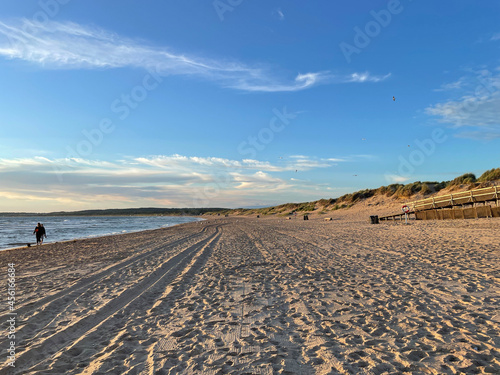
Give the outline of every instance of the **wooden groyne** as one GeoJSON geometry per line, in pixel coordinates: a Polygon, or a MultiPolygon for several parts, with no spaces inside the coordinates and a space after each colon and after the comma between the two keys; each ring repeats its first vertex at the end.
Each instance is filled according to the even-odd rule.
{"type": "Polygon", "coordinates": [[[473,206],[480,203],[496,202],[496,206],[499,206],[500,196],[500,188],[493,186],[492,187],[484,188],[461,192],[435,197],[425,199],[412,202],[409,206],[413,208],[413,211],[423,211],[431,209],[448,208],[459,206],[465,207],[468,206],[473,206]]]}
{"type": "MultiPolygon", "coordinates": [[[[410,211],[408,214],[411,219],[412,215],[417,220],[435,220],[458,219],[487,218],[485,217],[500,217],[500,188],[496,186],[482,188],[419,200],[409,203],[410,211]]],[[[397,214],[382,216],[378,220],[390,220],[403,219],[405,213],[397,213],[397,214]]]]}

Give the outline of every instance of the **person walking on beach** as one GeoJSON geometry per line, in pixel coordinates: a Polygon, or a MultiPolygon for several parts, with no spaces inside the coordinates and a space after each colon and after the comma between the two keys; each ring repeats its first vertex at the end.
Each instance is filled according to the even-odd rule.
{"type": "Polygon", "coordinates": [[[36,244],[39,245],[41,237],[41,225],[42,224],[38,223],[34,230],[33,234],[37,235],[36,236],[36,244]]]}
{"type": "Polygon", "coordinates": [[[41,223],[38,223],[33,233],[34,234],[36,235],[37,246],[38,245],[43,243],[43,236],[47,237],[45,229],[41,223]]]}
{"type": "Polygon", "coordinates": [[[41,228],[39,229],[41,229],[40,244],[43,244],[43,239],[44,237],[47,238],[45,229],[43,224],[41,224],[41,228]]]}

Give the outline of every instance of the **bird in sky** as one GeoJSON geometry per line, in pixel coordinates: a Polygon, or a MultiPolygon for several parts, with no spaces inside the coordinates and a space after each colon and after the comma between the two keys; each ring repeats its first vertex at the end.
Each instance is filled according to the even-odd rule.
{"type": "Polygon", "coordinates": [[[395,96],[393,96],[393,101],[395,101],[395,96]]]}

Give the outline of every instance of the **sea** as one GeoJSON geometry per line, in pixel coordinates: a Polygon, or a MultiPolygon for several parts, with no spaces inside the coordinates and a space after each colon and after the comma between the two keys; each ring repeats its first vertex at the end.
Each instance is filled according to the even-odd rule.
{"type": "Polygon", "coordinates": [[[33,216],[0,216],[0,250],[17,247],[26,246],[29,242],[32,246],[36,244],[36,238],[33,232],[36,226],[39,222],[45,226],[47,236],[43,244],[77,239],[97,237],[108,235],[135,232],[146,230],[162,228],[189,222],[198,221],[203,220],[195,217],[177,216],[45,216],[41,217],[33,216]]]}

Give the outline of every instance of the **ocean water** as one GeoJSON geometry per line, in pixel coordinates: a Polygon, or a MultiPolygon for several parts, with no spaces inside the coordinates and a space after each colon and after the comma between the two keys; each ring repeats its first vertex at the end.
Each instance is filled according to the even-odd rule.
{"type": "Polygon", "coordinates": [[[25,246],[29,243],[35,246],[36,242],[36,238],[33,232],[38,222],[43,223],[46,230],[47,236],[43,243],[47,243],[71,240],[76,239],[96,237],[113,234],[127,233],[172,226],[178,224],[202,220],[200,218],[190,217],[166,216],[78,216],[14,217],[0,216],[0,250],[16,247],[25,246]]]}

